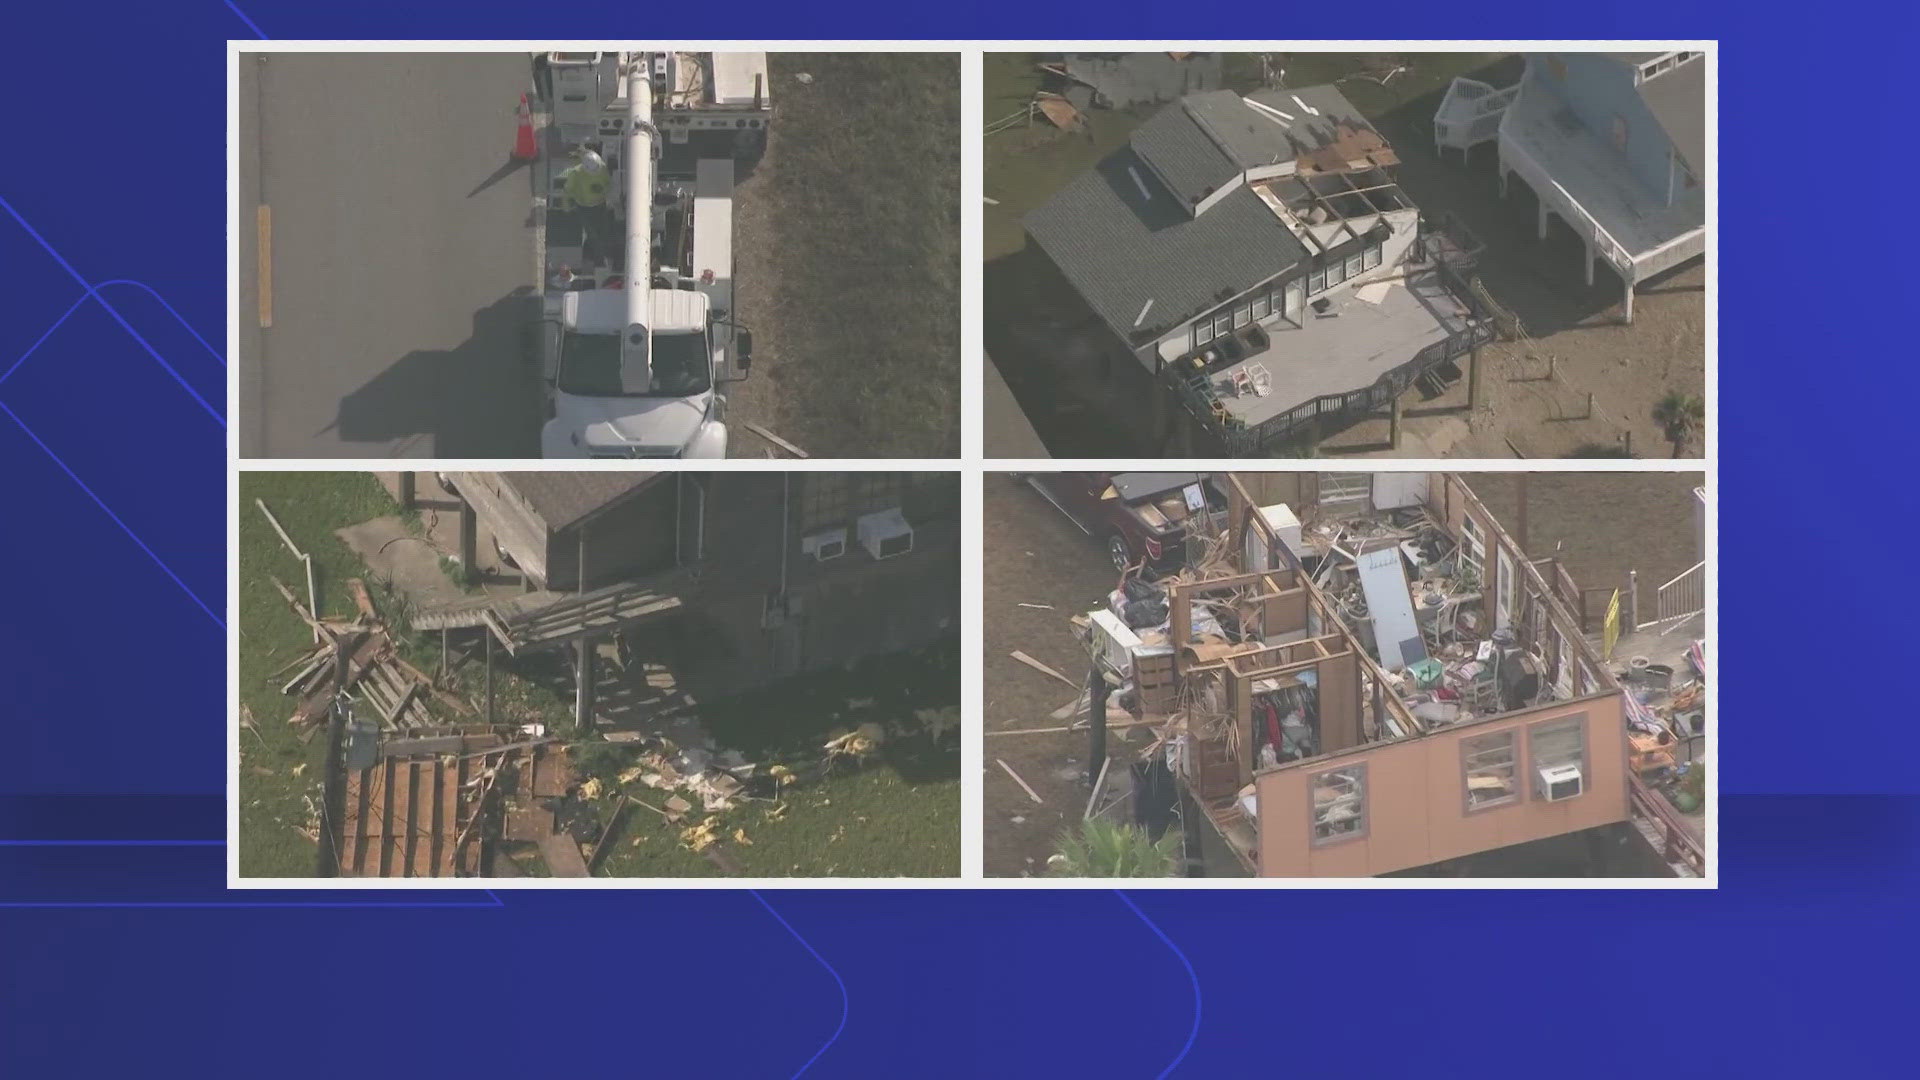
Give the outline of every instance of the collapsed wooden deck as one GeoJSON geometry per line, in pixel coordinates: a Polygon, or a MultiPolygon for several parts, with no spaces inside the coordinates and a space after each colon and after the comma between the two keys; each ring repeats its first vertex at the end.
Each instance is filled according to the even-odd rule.
{"type": "Polygon", "coordinates": [[[511,797],[521,804],[564,795],[573,779],[564,749],[547,741],[508,742],[497,733],[449,728],[384,742],[372,766],[347,770],[340,837],[338,875],[345,877],[449,878],[486,876],[497,831],[484,820],[498,801],[493,796],[511,797]]]}

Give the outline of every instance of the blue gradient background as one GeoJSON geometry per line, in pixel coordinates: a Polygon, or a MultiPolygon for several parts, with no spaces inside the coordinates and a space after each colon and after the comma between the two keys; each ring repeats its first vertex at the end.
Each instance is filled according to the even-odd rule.
{"type": "Polygon", "coordinates": [[[1920,794],[1901,528],[1910,517],[1912,346],[1883,316],[1902,307],[1909,238],[1875,209],[1911,173],[1907,67],[1897,55],[1851,47],[1897,30],[1897,17],[1854,18],[1847,5],[1715,17],[1708,5],[1373,4],[1364,15],[1235,3],[1180,10],[1129,0],[925,11],[902,5],[729,5],[720,16],[641,5],[346,4],[180,0],[164,4],[41,5],[7,14],[12,90],[0,142],[0,458],[8,484],[0,535],[8,576],[0,623],[0,1075],[261,1075],[581,1073],[742,1076],[1428,1076],[1515,1071],[1571,1075],[1889,1075],[1913,996],[1894,977],[1911,969],[1920,794]],[[1317,28],[1326,36],[1718,37],[1722,48],[1722,522],[1722,888],[1716,892],[794,892],[226,894],[223,881],[224,611],[225,39],[253,34],[283,38],[1248,36],[1317,28]],[[1834,183],[1867,186],[1830,209],[1834,183]]]}

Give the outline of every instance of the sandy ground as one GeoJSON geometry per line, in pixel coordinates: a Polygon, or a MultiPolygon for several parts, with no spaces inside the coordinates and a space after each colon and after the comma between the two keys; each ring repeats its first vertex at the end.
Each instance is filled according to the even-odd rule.
{"type": "MultiPolygon", "coordinates": [[[[1073,689],[1010,658],[1016,648],[1078,680],[1088,665],[1067,621],[1073,614],[1097,608],[1114,578],[1094,542],[1026,485],[992,472],[983,477],[983,647],[984,707],[983,868],[989,877],[1042,873],[1055,836],[1082,813],[1090,790],[1082,778],[1089,746],[1085,734],[992,735],[1011,728],[1062,726],[1047,715],[1076,696],[1073,689]],[[995,761],[1004,759],[1045,801],[1036,805],[995,761]],[[1052,605],[1052,610],[1021,607],[1022,603],[1052,605]]],[[[1533,474],[1528,481],[1528,544],[1537,555],[1559,549],[1577,583],[1595,587],[1623,579],[1631,568],[1641,573],[1643,603],[1651,606],[1654,587],[1698,561],[1691,491],[1702,482],[1699,474],[1631,473],[1533,474]]],[[[1512,473],[1468,474],[1468,482],[1504,526],[1516,528],[1517,487],[1512,473]]],[[[1137,732],[1130,742],[1109,743],[1115,756],[1143,747],[1145,738],[1137,732]]]]}

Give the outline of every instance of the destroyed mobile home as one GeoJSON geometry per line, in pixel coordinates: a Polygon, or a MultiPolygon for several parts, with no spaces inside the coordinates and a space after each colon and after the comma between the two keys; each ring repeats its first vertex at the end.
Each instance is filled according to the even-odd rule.
{"type": "Polygon", "coordinates": [[[1701,679],[1675,688],[1670,669],[1657,687],[1637,664],[1615,672],[1587,633],[1583,595],[1556,559],[1530,560],[1454,474],[1290,474],[1300,517],[1285,503],[1262,506],[1235,474],[1224,475],[1231,501],[1217,532],[1189,537],[1186,566],[1156,581],[1124,572],[1105,609],[1074,619],[1093,660],[1086,693],[1077,705],[1088,714],[1097,804],[1107,770],[1105,732],[1121,711],[1156,735],[1132,765],[1134,819],[1157,834],[1179,817],[1193,840],[1201,816],[1237,859],[1236,871],[1271,877],[1373,876],[1423,867],[1532,841],[1631,823],[1669,874],[1704,874],[1702,842],[1679,818],[1665,791],[1678,792],[1704,691],[1704,653],[1699,643],[1685,653],[1701,679]]]}
{"type": "MultiPolygon", "coordinates": [[[[275,577],[280,596],[313,631],[315,646],[283,669],[282,693],[299,700],[288,719],[304,740],[327,735],[325,795],[304,831],[318,844],[321,875],[354,877],[586,877],[598,872],[626,815],[648,812],[690,852],[705,853],[722,839],[743,847],[753,842],[726,812],[758,803],[765,821],[780,821],[788,794],[836,770],[876,758],[892,740],[951,737],[943,718],[849,720],[792,763],[752,762],[708,733],[690,686],[709,700],[949,639],[958,623],[957,480],[950,474],[458,473],[437,478],[458,501],[459,560],[482,591],[452,600],[405,596],[379,602],[358,579],[347,582],[358,611],[352,621],[314,617],[310,571],[306,602],[275,577]],[[496,684],[527,663],[572,675],[573,724],[528,716],[496,700],[496,684]],[[452,674],[473,660],[484,666],[478,688],[452,674]],[[518,572],[518,589],[487,584],[505,567],[518,572]],[[633,685],[646,693],[605,702],[597,695],[633,685]],[[670,664],[649,650],[676,642],[670,664]],[[401,638],[414,647],[419,666],[401,657],[401,638]],[[438,641],[439,670],[421,656],[438,641]],[[839,550],[819,550],[836,529],[839,550]],[[531,847],[540,867],[521,860],[531,847]]],[[[402,506],[414,500],[414,476],[400,481],[402,506]]],[[[274,521],[289,550],[312,566],[274,521]]]]}

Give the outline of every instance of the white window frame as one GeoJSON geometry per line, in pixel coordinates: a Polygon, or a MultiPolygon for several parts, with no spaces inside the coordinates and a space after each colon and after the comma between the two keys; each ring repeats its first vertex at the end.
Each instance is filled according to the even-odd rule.
{"type": "Polygon", "coordinates": [[[1193,324],[1194,349],[1197,349],[1210,343],[1214,336],[1211,317],[1193,324]]]}
{"type": "Polygon", "coordinates": [[[1310,270],[1307,279],[1307,294],[1311,296],[1325,291],[1327,287],[1326,280],[1326,273],[1324,268],[1310,270]],[[1318,284],[1314,283],[1318,278],[1318,284]]]}
{"type": "Polygon", "coordinates": [[[1362,762],[1313,774],[1308,777],[1308,820],[1311,846],[1318,848],[1365,838],[1369,833],[1367,766],[1362,762]],[[1336,807],[1355,807],[1354,814],[1331,821],[1323,821],[1323,817],[1330,815],[1336,807]],[[1318,796],[1323,788],[1335,789],[1333,797],[1323,801],[1318,796]]]}
{"type": "Polygon", "coordinates": [[[1382,258],[1382,245],[1376,241],[1363,249],[1363,271],[1375,269],[1380,265],[1382,258]]]}
{"type": "Polygon", "coordinates": [[[1267,318],[1272,312],[1272,301],[1271,294],[1264,293],[1254,298],[1252,302],[1252,316],[1256,321],[1267,318]]]}
{"type": "Polygon", "coordinates": [[[1591,778],[1588,768],[1588,741],[1586,733],[1586,715],[1582,713],[1538,722],[1528,726],[1528,754],[1530,766],[1536,776],[1539,771],[1567,765],[1578,766],[1583,776],[1582,795],[1584,795],[1591,778]],[[1572,738],[1571,751],[1557,744],[1570,734],[1572,738]]]}
{"type": "Polygon", "coordinates": [[[1474,571],[1477,587],[1484,590],[1487,584],[1485,577],[1485,546],[1477,523],[1471,515],[1463,517],[1461,533],[1460,554],[1461,561],[1474,571]]]}
{"type": "Polygon", "coordinates": [[[1522,782],[1520,743],[1516,729],[1465,737],[1460,741],[1465,813],[1471,813],[1516,804],[1524,799],[1525,786],[1522,782]],[[1479,798],[1470,782],[1477,776],[1504,776],[1508,789],[1506,794],[1479,798]]]}

